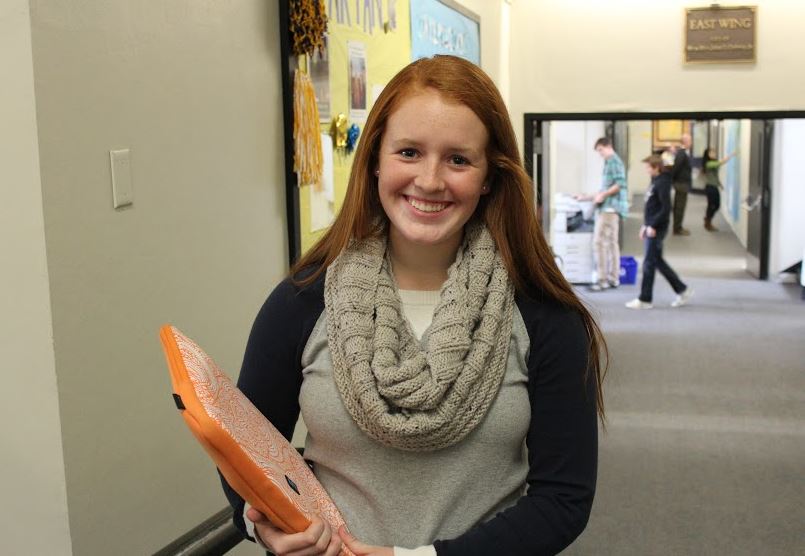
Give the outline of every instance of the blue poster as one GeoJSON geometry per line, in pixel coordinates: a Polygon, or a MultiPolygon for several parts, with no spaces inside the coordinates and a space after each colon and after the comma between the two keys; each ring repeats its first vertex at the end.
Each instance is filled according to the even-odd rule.
{"type": "MultiPolygon", "coordinates": [[[[732,221],[737,223],[740,217],[741,190],[739,157],[733,157],[726,164],[726,178],[724,183],[728,210],[732,221]]],[[[727,120],[725,123],[725,144],[723,156],[726,156],[737,151],[740,143],[741,122],[738,120],[727,120]]]]}
{"type": "Polygon", "coordinates": [[[478,65],[480,64],[480,27],[479,22],[446,5],[438,0],[410,0],[412,51],[412,61],[425,57],[430,57],[436,54],[452,54],[466,59],[478,65]]]}

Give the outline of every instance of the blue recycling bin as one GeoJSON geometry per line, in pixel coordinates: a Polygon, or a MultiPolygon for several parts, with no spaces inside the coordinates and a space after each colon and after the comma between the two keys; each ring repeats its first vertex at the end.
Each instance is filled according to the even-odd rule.
{"type": "Polygon", "coordinates": [[[623,284],[632,285],[636,283],[637,273],[637,262],[633,256],[621,256],[620,261],[620,283],[623,284]]]}

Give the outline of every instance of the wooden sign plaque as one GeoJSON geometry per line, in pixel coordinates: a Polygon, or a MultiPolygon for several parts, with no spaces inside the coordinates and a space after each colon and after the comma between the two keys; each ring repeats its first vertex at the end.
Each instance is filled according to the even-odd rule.
{"type": "Polygon", "coordinates": [[[757,6],[724,7],[716,5],[704,8],[686,8],[685,27],[685,63],[754,63],[756,59],[756,36],[757,6]]]}

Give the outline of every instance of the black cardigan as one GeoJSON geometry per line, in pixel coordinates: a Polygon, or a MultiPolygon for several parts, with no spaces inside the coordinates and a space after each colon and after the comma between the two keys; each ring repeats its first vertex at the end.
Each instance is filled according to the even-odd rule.
{"type": "Polygon", "coordinates": [[[644,224],[653,228],[659,232],[663,232],[667,230],[670,220],[671,206],[671,196],[672,180],[668,173],[664,172],[652,178],[651,184],[646,197],[644,212],[644,224]]]}
{"type": "MultiPolygon", "coordinates": [[[[486,522],[477,524],[455,539],[433,539],[438,556],[465,556],[498,554],[526,556],[556,554],[569,545],[585,528],[590,513],[595,489],[597,466],[597,418],[594,377],[585,380],[589,343],[580,314],[551,302],[533,300],[517,295],[516,302],[528,330],[530,348],[527,362],[529,373],[528,391],[531,408],[531,422],[526,441],[528,452],[527,492],[511,507],[486,522]]],[[[324,309],[324,273],[309,287],[299,288],[286,279],[271,294],[257,316],[249,338],[238,386],[287,439],[291,438],[300,410],[298,397],[302,381],[301,356],[312,330],[324,309]]],[[[225,492],[234,509],[234,523],[246,535],[243,517],[244,501],[223,481],[225,492]]]]}

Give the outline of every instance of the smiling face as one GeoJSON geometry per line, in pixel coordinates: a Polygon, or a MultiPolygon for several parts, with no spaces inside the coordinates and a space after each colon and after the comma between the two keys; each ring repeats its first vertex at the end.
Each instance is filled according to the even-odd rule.
{"type": "Polygon", "coordinates": [[[463,227],[473,214],[482,194],[488,166],[486,155],[488,136],[485,126],[472,110],[465,105],[448,101],[432,88],[409,96],[392,112],[387,121],[380,145],[378,160],[378,184],[380,201],[390,222],[389,236],[393,248],[420,248],[458,246],[462,237],[463,227]]]}

